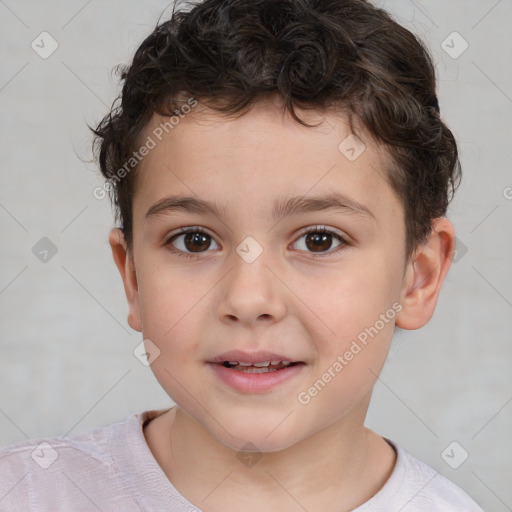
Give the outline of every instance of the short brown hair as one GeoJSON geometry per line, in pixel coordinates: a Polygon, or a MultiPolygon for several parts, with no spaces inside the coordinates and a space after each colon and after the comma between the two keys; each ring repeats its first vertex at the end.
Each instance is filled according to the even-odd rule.
{"type": "Polygon", "coordinates": [[[294,107],[326,109],[330,107],[342,107],[348,113],[351,126],[355,114],[370,135],[386,146],[393,165],[388,170],[389,182],[402,201],[405,214],[407,255],[430,234],[432,220],[445,215],[449,203],[460,180],[461,171],[456,142],[452,133],[440,119],[434,66],[428,50],[416,36],[393,20],[388,13],[365,0],[205,0],[189,9],[177,9],[176,3],[170,19],[158,24],[137,50],[130,66],[118,66],[123,87],[111,110],[93,130],[93,151],[99,149],[98,160],[102,174],[112,184],[111,197],[129,249],[133,240],[132,202],[136,172],[129,173],[121,180],[113,179],[133,153],[138,137],[155,112],[165,116],[175,114],[184,94],[203,102],[208,106],[226,114],[242,114],[259,100],[275,94],[279,95],[295,120],[308,127],[295,113],[294,107]]]}

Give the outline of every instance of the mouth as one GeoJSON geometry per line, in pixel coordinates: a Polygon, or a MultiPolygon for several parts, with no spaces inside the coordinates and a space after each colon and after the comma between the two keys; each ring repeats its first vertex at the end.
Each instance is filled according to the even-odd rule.
{"type": "Polygon", "coordinates": [[[254,362],[224,361],[220,364],[226,368],[236,371],[247,373],[265,373],[274,372],[295,366],[295,365],[304,363],[298,362],[294,362],[286,360],[282,361],[277,360],[273,361],[254,362]]]}
{"type": "Polygon", "coordinates": [[[225,384],[238,392],[247,393],[261,393],[268,392],[280,385],[292,380],[301,373],[306,364],[304,361],[296,360],[287,355],[261,351],[256,353],[250,353],[236,350],[224,353],[207,362],[213,373],[225,384]]]}

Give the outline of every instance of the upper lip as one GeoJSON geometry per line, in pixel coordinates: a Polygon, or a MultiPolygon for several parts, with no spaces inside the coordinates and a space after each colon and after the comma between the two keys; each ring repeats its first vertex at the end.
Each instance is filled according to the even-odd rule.
{"type": "Polygon", "coordinates": [[[279,361],[302,362],[293,358],[293,357],[268,351],[247,352],[239,350],[230,350],[232,351],[225,352],[209,360],[210,363],[222,363],[226,361],[233,361],[249,363],[257,363],[269,361],[279,361]]]}

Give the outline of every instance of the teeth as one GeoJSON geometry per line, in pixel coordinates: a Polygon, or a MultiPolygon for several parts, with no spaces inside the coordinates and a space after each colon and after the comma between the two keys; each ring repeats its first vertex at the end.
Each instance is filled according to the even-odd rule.
{"type": "MultiPolygon", "coordinates": [[[[272,360],[274,361],[254,362],[256,363],[244,362],[232,361],[228,361],[229,365],[234,366],[239,366],[247,368],[251,367],[256,368],[267,368],[271,366],[278,366],[276,365],[289,366],[292,362],[288,360],[281,361],[277,360],[272,360]]],[[[273,371],[276,369],[269,369],[273,371]]]]}
{"type": "Polygon", "coordinates": [[[266,367],[253,367],[243,370],[244,373],[264,373],[277,371],[277,369],[274,369],[266,367]]]}
{"type": "Polygon", "coordinates": [[[273,365],[275,365],[282,364],[286,366],[290,364],[292,362],[290,361],[283,361],[277,360],[275,361],[268,361],[251,363],[247,362],[229,361],[230,366],[231,365],[238,365],[246,367],[250,366],[259,367],[267,367],[272,364],[273,365]]]}

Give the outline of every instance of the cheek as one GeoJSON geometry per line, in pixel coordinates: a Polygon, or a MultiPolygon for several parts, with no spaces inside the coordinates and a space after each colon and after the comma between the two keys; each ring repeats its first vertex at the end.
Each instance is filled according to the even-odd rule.
{"type": "MultiPolygon", "coordinates": [[[[207,314],[196,305],[195,310],[190,308],[181,297],[178,301],[168,300],[161,308],[153,301],[150,308],[144,312],[144,321],[148,327],[143,329],[144,337],[152,340],[159,351],[159,356],[151,363],[151,370],[161,386],[176,404],[183,406],[190,402],[190,392],[195,389],[194,397],[197,393],[197,372],[204,363],[200,356],[201,342],[204,332],[194,320],[195,316],[207,314]]],[[[201,398],[200,394],[196,398],[201,398]]]]}
{"type": "Polygon", "coordinates": [[[338,270],[336,279],[325,280],[323,287],[319,287],[315,278],[301,288],[304,301],[317,316],[307,315],[310,319],[308,327],[312,339],[316,339],[318,363],[314,373],[323,381],[331,379],[333,386],[329,385],[330,391],[348,399],[352,396],[362,396],[370,390],[385,361],[391,342],[397,312],[395,294],[397,276],[394,269],[383,263],[378,264],[379,257],[367,262],[359,261],[338,270]]]}
{"type": "Polygon", "coordinates": [[[396,277],[381,265],[372,264],[366,265],[356,262],[345,266],[341,266],[324,279],[314,276],[299,283],[300,297],[309,310],[315,313],[312,318],[313,325],[322,327],[322,334],[329,336],[335,335],[340,339],[356,336],[361,330],[372,325],[391,307],[395,299],[399,297],[399,287],[395,284],[396,277]]]}
{"type": "Polygon", "coordinates": [[[160,356],[152,366],[159,366],[172,367],[173,371],[179,369],[183,363],[190,362],[190,354],[197,354],[201,331],[199,324],[194,319],[206,317],[204,294],[208,290],[196,285],[185,277],[162,267],[155,266],[142,272],[139,289],[139,296],[144,338],[150,339],[160,349],[160,356]]]}

